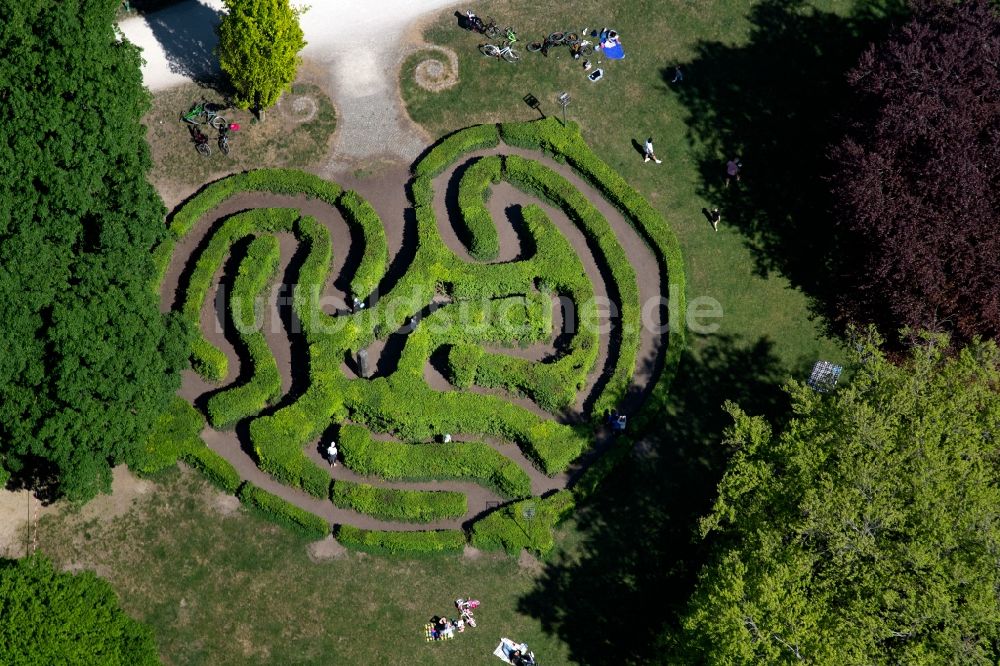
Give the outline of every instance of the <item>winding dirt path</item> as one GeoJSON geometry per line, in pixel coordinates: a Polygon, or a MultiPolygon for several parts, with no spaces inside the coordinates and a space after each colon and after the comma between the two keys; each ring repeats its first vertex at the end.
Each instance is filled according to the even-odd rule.
{"type": "MultiPolygon", "coordinates": [[[[459,528],[504,500],[491,490],[471,481],[392,482],[362,477],[342,465],[330,469],[321,456],[319,440],[307,447],[306,455],[329,470],[332,479],[367,482],[380,487],[456,491],[466,494],[469,511],[462,519],[420,523],[385,521],[344,509],[276,481],[257,468],[250,455],[246,427],[237,427],[235,431],[216,431],[208,428],[201,434],[208,446],[232,463],[243,478],[335,524],[344,523],[367,529],[409,530],[459,528]]],[[[226,217],[241,210],[260,207],[294,207],[316,218],[330,230],[333,244],[331,275],[324,291],[328,312],[346,311],[344,286],[353,270],[350,229],[338,211],[324,203],[304,198],[252,193],[235,196],[203,217],[177,247],[160,294],[165,308],[174,304],[187,272],[212,231],[226,217]]],[[[538,153],[505,146],[472,153],[435,179],[435,212],[443,241],[462,259],[472,261],[458,237],[449,212],[448,191],[457,185],[456,177],[469,160],[486,155],[515,154],[541,161],[579,188],[607,219],[634,265],[643,304],[666,293],[658,263],[651,251],[621,214],[565,165],[556,163],[538,153]]],[[[384,223],[391,264],[383,292],[408,270],[416,240],[415,223],[403,187],[410,177],[406,169],[389,166],[373,177],[345,176],[338,181],[343,187],[355,190],[373,205],[384,223]]],[[[578,228],[561,211],[504,183],[495,186],[488,206],[497,225],[502,251],[497,261],[513,261],[522,255],[519,234],[506,211],[512,206],[539,204],[576,252],[597,295],[606,297],[615,292],[606,282],[607,268],[578,228]]],[[[288,296],[276,287],[268,293],[268,313],[263,331],[281,369],[286,394],[281,404],[292,400],[303,390],[308,361],[301,336],[289,331],[288,304],[278,305],[274,296],[288,296]]],[[[533,466],[516,445],[499,439],[453,433],[454,441],[483,441],[518,465],[530,476],[533,495],[542,495],[568,486],[610,442],[606,434],[600,433],[593,448],[565,472],[550,478],[533,466]]],[[[640,346],[632,388],[622,411],[635,410],[660,372],[666,336],[646,325],[640,333],[640,346]]],[[[226,352],[231,364],[227,385],[240,375],[241,357],[221,326],[213,304],[219,288],[227,288],[227,274],[239,265],[231,257],[217,273],[202,313],[203,330],[207,338],[226,352]]],[[[598,360],[574,409],[557,417],[566,423],[584,419],[583,406],[613,365],[611,336],[602,334],[598,360]]],[[[495,351],[540,359],[558,352],[553,343],[564,326],[558,307],[554,310],[552,339],[521,349],[495,351]]],[[[298,246],[290,234],[278,234],[281,249],[280,284],[295,282],[298,246]]],[[[187,370],[180,395],[199,406],[209,393],[220,389],[187,370]]],[[[379,364],[387,341],[380,340],[369,349],[370,367],[391,373],[393,363],[379,364]]],[[[451,390],[446,378],[429,362],[423,376],[434,390],[451,390]]],[[[528,399],[476,387],[477,392],[498,394],[546,418],[552,417],[528,399]]],[[[665,312],[655,310],[649,323],[655,326],[665,324],[665,312]]],[[[345,364],[345,374],[353,378],[353,370],[345,364]]]]}

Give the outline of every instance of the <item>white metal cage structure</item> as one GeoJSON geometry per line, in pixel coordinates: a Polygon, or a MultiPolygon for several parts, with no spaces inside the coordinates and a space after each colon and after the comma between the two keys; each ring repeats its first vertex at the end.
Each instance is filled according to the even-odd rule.
{"type": "Polygon", "coordinates": [[[843,370],[842,366],[836,365],[826,361],[817,361],[814,365],[810,376],[807,381],[807,385],[819,392],[828,392],[835,387],[843,370]]]}

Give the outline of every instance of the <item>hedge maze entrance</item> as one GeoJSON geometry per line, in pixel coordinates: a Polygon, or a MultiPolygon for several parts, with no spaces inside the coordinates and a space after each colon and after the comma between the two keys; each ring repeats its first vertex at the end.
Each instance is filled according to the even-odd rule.
{"type": "Polygon", "coordinates": [[[193,405],[180,398],[149,439],[164,466],[181,457],[253,508],[314,537],[333,532],[347,546],[383,552],[459,552],[468,541],[480,548],[545,552],[552,547],[552,527],[591,491],[656,417],[641,405],[650,392],[666,392],[684,344],[684,330],[666,317],[665,298],[683,313],[683,265],[675,236],[658,213],[585,145],[575,128],[548,121],[475,126],[449,135],[428,151],[412,168],[407,221],[384,220],[359,194],[304,172],[260,168],[211,183],[177,209],[169,220],[171,238],[156,250],[160,293],[191,338],[193,405]],[[629,414],[629,430],[613,439],[601,415],[618,407],[629,414]],[[385,229],[406,223],[403,246],[391,258],[385,229]],[[330,439],[338,443],[342,464],[332,468],[321,457],[330,439]],[[359,353],[367,354],[367,373],[360,368],[359,353]]]}

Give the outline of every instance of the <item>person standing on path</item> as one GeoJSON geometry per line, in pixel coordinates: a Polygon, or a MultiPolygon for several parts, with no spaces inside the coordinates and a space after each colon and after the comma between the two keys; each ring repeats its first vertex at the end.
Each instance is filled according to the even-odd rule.
{"type": "Polygon", "coordinates": [[[338,451],[337,446],[335,441],[331,441],[327,449],[327,457],[329,461],[331,467],[336,467],[338,455],[338,451]]]}
{"type": "Polygon", "coordinates": [[[663,162],[655,156],[652,138],[647,138],[644,148],[644,162],[648,162],[651,159],[655,161],[658,165],[663,162]]]}

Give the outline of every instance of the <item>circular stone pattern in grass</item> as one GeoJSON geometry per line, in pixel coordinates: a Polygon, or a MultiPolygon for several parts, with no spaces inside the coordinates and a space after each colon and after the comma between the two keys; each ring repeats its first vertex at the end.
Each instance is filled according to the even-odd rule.
{"type": "Polygon", "coordinates": [[[414,68],[414,80],[419,87],[431,92],[438,92],[452,87],[458,83],[459,79],[458,73],[459,67],[457,55],[450,49],[442,47],[433,47],[421,52],[416,57],[412,56],[407,62],[411,62],[415,57],[418,61],[414,68]]]}
{"type": "Polygon", "coordinates": [[[676,311],[684,312],[682,261],[675,236],[658,213],[586,146],[576,129],[551,120],[470,127],[441,140],[413,167],[407,220],[383,220],[359,194],[301,171],[263,168],[210,183],[175,212],[170,221],[171,238],[156,250],[161,295],[196,332],[191,349],[193,374],[182,392],[200,411],[180,403],[155,432],[150,444],[186,459],[252,508],[311,536],[323,537],[332,523],[342,545],[378,552],[461,553],[469,542],[479,549],[550,551],[553,529],[631,448],[655,415],[644,409],[644,398],[662,403],[684,343],[683,331],[665,321],[668,296],[676,311]],[[614,408],[630,414],[627,432],[614,435],[602,416],[614,408]],[[386,229],[405,239],[390,267],[386,229]],[[331,439],[339,444],[338,466],[329,465],[322,455],[331,439]],[[610,317],[599,305],[610,301],[610,317]]]}

